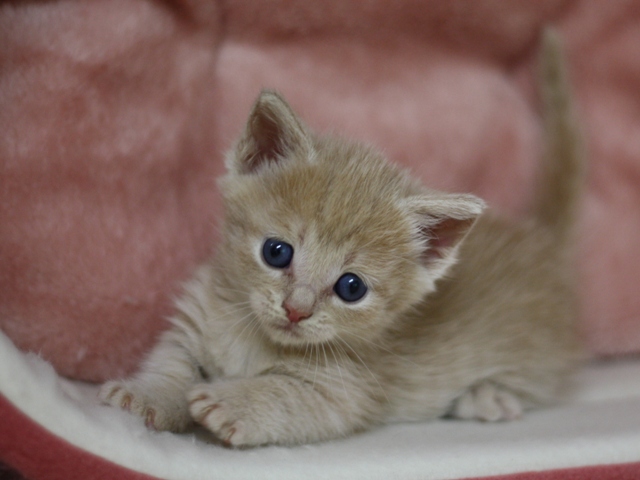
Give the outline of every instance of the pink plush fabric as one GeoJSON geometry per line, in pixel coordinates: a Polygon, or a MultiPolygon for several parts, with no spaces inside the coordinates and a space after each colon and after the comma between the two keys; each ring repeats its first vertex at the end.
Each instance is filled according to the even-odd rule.
{"type": "Polygon", "coordinates": [[[541,146],[533,75],[539,34],[544,24],[556,24],[565,41],[591,156],[589,187],[584,203],[579,249],[579,266],[584,333],[593,354],[640,352],[640,303],[637,274],[640,269],[640,136],[640,48],[640,2],[629,0],[462,1],[414,0],[353,2],[289,0],[183,1],[104,0],[96,2],[50,1],[0,4],[0,327],[21,349],[39,352],[65,376],[96,381],[130,372],[158,335],[179,284],[215,247],[215,223],[221,212],[213,178],[223,170],[222,156],[239,131],[252,101],[262,87],[279,88],[312,127],[372,142],[396,161],[409,166],[432,187],[475,192],[509,215],[523,215],[529,204],[541,146]]]}

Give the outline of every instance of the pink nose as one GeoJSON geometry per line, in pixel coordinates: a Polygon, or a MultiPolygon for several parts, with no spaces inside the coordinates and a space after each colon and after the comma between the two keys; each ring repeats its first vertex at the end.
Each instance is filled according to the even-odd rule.
{"type": "Polygon", "coordinates": [[[290,322],[297,323],[310,317],[313,314],[308,312],[298,310],[292,307],[285,302],[282,305],[285,311],[290,322]]]}

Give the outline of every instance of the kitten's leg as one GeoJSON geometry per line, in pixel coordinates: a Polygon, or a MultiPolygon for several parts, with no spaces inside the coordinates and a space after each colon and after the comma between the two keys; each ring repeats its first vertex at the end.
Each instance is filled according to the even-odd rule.
{"type": "Polygon", "coordinates": [[[145,361],[140,372],[130,379],[106,382],[102,387],[98,396],[104,403],[127,410],[144,418],[147,427],[159,430],[182,431],[191,423],[185,393],[192,384],[202,379],[187,347],[184,335],[175,329],[165,333],[158,344],[145,361]]]}
{"type": "Polygon", "coordinates": [[[523,406],[521,401],[517,396],[506,389],[488,381],[484,381],[470,388],[454,402],[453,406],[450,412],[451,417],[463,419],[474,419],[492,422],[513,420],[519,418],[523,412],[523,406]]]}
{"type": "Polygon", "coordinates": [[[195,420],[213,432],[217,437],[230,446],[253,446],[270,443],[293,444],[319,441],[347,435],[372,423],[375,409],[380,407],[367,394],[350,384],[348,393],[342,386],[333,391],[325,385],[321,386],[288,375],[268,374],[252,378],[217,381],[211,384],[201,384],[194,387],[188,394],[191,414],[195,420]]]}

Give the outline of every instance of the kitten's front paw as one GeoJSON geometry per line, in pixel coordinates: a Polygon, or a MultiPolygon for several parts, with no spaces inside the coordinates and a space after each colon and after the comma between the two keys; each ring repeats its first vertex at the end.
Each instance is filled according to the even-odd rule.
{"type": "Polygon", "coordinates": [[[165,430],[177,432],[184,430],[190,422],[185,401],[174,400],[158,394],[150,394],[133,380],[111,381],[104,384],[99,391],[99,397],[102,403],[129,411],[143,418],[147,427],[156,430],[165,430]]]}
{"type": "Polygon", "coordinates": [[[194,420],[209,430],[226,445],[235,447],[246,446],[255,446],[269,442],[269,440],[265,434],[254,407],[248,403],[248,395],[243,395],[243,388],[234,388],[233,382],[227,383],[201,384],[194,387],[187,396],[191,415],[194,420]]]}
{"type": "Polygon", "coordinates": [[[523,408],[521,402],[518,397],[507,390],[500,387],[489,382],[483,382],[471,388],[455,401],[450,414],[453,417],[463,419],[474,419],[491,422],[514,420],[522,416],[523,408]]]}

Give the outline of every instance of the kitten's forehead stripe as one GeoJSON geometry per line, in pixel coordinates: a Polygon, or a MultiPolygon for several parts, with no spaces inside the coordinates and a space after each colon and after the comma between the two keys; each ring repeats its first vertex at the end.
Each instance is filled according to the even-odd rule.
{"type": "Polygon", "coordinates": [[[357,257],[357,252],[353,251],[346,255],[342,267],[343,269],[354,262],[357,257]]]}
{"type": "Polygon", "coordinates": [[[268,187],[273,198],[291,210],[290,214],[297,214],[298,218],[314,220],[320,239],[335,245],[360,244],[367,241],[375,248],[376,240],[387,241],[388,232],[399,231],[406,227],[393,203],[396,198],[407,195],[407,179],[403,174],[370,151],[356,148],[350,145],[330,143],[318,149],[318,163],[311,165],[305,162],[296,162],[288,169],[284,169],[270,179],[268,187]]]}

